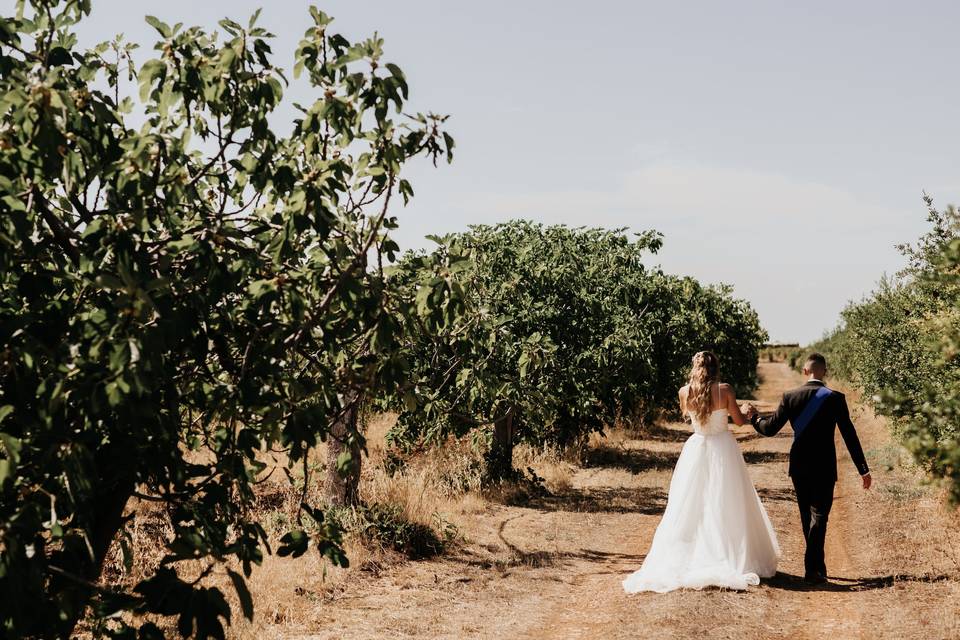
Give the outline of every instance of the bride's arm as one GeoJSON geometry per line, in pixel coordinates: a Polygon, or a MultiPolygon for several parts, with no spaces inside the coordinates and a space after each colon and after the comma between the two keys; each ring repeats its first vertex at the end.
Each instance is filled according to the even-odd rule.
{"type": "Polygon", "coordinates": [[[685,386],[680,389],[678,393],[679,397],[679,402],[682,416],[686,416],[686,393],[687,387],[685,386]]]}
{"type": "Polygon", "coordinates": [[[749,424],[749,420],[743,415],[738,405],[733,389],[729,385],[725,384],[720,387],[725,393],[727,401],[727,410],[736,425],[741,426],[745,424],[749,424]]]}

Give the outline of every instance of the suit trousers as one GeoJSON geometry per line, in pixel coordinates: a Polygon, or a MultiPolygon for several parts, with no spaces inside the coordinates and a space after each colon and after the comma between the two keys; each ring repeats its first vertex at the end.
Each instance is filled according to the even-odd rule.
{"type": "Polygon", "coordinates": [[[833,479],[792,477],[796,494],[806,546],[804,561],[806,576],[827,575],[824,554],[825,539],[828,520],[833,500],[835,483],[833,479]]]}

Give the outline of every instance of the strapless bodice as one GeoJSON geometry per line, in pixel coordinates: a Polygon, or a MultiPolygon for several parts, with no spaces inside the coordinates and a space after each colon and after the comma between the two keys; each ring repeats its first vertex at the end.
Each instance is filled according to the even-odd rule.
{"type": "Polygon", "coordinates": [[[712,412],[705,423],[701,424],[695,415],[691,413],[690,415],[694,432],[701,435],[714,435],[728,432],[728,427],[727,422],[728,414],[726,408],[720,408],[712,412]]]}

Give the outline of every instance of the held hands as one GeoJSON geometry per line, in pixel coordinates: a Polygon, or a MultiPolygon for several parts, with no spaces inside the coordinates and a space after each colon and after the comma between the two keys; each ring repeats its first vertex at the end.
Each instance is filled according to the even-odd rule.
{"type": "MultiPolygon", "coordinates": [[[[741,412],[751,423],[753,419],[759,413],[756,407],[751,403],[742,403],[739,408],[741,412]]],[[[862,485],[864,490],[869,490],[872,485],[872,477],[869,472],[862,476],[862,485]]]]}

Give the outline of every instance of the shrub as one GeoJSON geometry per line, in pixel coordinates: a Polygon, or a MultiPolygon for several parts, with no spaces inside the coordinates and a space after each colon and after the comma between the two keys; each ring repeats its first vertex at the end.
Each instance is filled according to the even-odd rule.
{"type": "Polygon", "coordinates": [[[412,521],[405,516],[403,507],[399,505],[374,503],[376,504],[353,507],[332,507],[327,512],[326,517],[341,527],[349,535],[354,535],[366,545],[377,546],[394,550],[413,560],[432,557],[443,552],[444,548],[456,538],[457,530],[438,514],[434,514],[436,528],[423,523],[412,521]]]}
{"type": "Polygon", "coordinates": [[[859,385],[871,399],[878,411],[892,418],[893,427],[907,448],[931,475],[947,482],[954,500],[960,502],[960,276],[960,217],[952,206],[941,213],[926,198],[932,229],[914,245],[901,245],[901,249],[909,259],[909,266],[895,278],[881,280],[877,290],[864,300],[850,305],[844,312],[841,326],[812,347],[826,353],[834,373],[859,385]]]}

